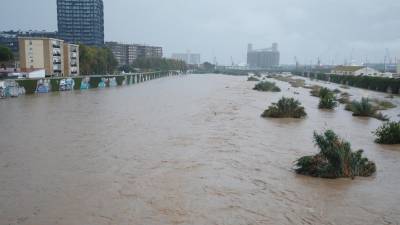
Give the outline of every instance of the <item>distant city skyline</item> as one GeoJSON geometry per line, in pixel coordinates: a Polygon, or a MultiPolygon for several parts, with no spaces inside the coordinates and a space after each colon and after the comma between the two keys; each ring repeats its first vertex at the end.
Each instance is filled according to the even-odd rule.
{"type": "MultiPolygon", "coordinates": [[[[122,0],[104,0],[105,22],[105,41],[113,41],[154,45],[164,47],[165,56],[169,56],[175,52],[199,52],[202,56],[202,61],[208,61],[213,62],[215,56],[219,64],[231,64],[231,57],[235,63],[246,63],[247,43],[252,43],[256,46],[267,47],[273,42],[279,43],[282,64],[295,64],[294,56],[302,64],[316,64],[318,56],[323,64],[343,64],[345,60],[357,63],[367,62],[383,62],[385,55],[395,58],[400,58],[400,35],[397,30],[400,25],[400,15],[397,11],[400,7],[400,1],[394,0],[386,0],[384,4],[377,0],[364,1],[360,0],[337,1],[297,0],[272,1],[258,0],[247,1],[229,0],[214,1],[206,0],[199,2],[183,0],[140,0],[136,1],[122,0]]],[[[0,30],[44,30],[53,31],[57,30],[57,9],[55,0],[37,0],[33,1],[19,0],[3,0],[2,4],[6,9],[0,15],[0,30]]]]}

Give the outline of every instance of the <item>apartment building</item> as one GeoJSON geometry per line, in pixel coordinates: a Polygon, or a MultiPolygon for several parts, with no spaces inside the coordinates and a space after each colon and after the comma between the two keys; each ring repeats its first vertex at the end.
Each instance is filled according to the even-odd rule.
{"type": "Polygon", "coordinates": [[[160,58],[163,56],[163,52],[162,47],[151,46],[134,44],[126,44],[115,42],[106,42],[106,46],[111,49],[117,61],[118,61],[119,66],[132,64],[136,59],[141,58],[160,58]]]}
{"type": "Polygon", "coordinates": [[[79,74],[79,45],[64,43],[63,48],[64,46],[64,71],[65,73],[64,74],[71,76],[78,76],[79,74]]]}
{"type": "Polygon", "coordinates": [[[20,66],[22,73],[36,69],[45,69],[46,76],[63,76],[78,75],[79,67],[79,46],[67,44],[63,40],[50,38],[30,37],[19,37],[19,52],[20,66]]]}

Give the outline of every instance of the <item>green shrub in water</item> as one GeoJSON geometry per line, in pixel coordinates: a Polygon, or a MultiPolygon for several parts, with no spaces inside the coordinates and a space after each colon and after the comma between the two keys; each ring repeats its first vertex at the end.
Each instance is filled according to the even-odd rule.
{"type": "Polygon", "coordinates": [[[327,95],[321,98],[319,104],[319,108],[322,109],[333,109],[337,106],[337,102],[335,97],[332,93],[331,95],[327,95]]]}
{"type": "Polygon", "coordinates": [[[266,81],[262,81],[262,82],[257,83],[254,88],[254,90],[260,91],[264,91],[267,92],[267,91],[274,92],[280,92],[281,90],[275,83],[266,81]]]}
{"type": "Polygon", "coordinates": [[[346,110],[351,111],[353,112],[353,116],[368,117],[372,117],[381,120],[386,121],[389,119],[381,113],[377,113],[378,108],[372,105],[369,100],[368,98],[362,98],[360,102],[355,100],[350,103],[347,104],[345,108],[346,110]]]}
{"type": "Polygon", "coordinates": [[[398,122],[388,122],[384,124],[375,131],[374,134],[375,134],[377,138],[376,138],[375,142],[381,144],[400,144],[400,121],[398,122]]]}
{"type": "Polygon", "coordinates": [[[304,107],[301,106],[301,103],[293,98],[288,98],[282,97],[277,103],[273,103],[268,109],[267,108],[261,116],[263,117],[282,118],[301,118],[306,116],[307,115],[305,111],[304,107]]]}
{"type": "Polygon", "coordinates": [[[353,178],[356,176],[361,176],[365,177],[370,176],[376,172],[376,167],[375,163],[362,156],[363,150],[359,150],[355,152],[351,151],[351,144],[340,138],[331,130],[327,130],[322,134],[318,134],[314,132],[314,141],[321,151],[317,154],[312,156],[306,156],[302,157],[295,162],[295,171],[300,174],[316,177],[329,178],[334,178],[349,177],[353,178]]]}

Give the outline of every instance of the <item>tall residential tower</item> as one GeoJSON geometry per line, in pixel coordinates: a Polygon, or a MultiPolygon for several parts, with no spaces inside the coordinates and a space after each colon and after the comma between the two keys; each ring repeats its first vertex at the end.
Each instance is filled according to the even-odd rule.
{"type": "Polygon", "coordinates": [[[69,43],[102,46],[104,43],[104,17],[103,0],[57,0],[57,9],[58,27],[59,37],[69,43]]]}

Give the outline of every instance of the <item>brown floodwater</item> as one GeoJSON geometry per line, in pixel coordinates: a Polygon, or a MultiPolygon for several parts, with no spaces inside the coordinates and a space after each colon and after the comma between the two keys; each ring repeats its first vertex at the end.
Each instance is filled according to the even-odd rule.
{"type": "MultiPolygon", "coordinates": [[[[137,225],[190,224],[200,225],[211,224],[225,225],[272,224],[312,224],[353,225],[400,224],[400,145],[388,146],[375,144],[372,132],[383,123],[375,119],[352,117],[351,113],[343,110],[343,106],[332,112],[318,110],[318,98],[309,96],[309,90],[301,88],[292,88],[285,82],[276,82],[285,92],[277,93],[264,93],[251,90],[255,82],[247,82],[245,77],[214,75],[191,75],[159,79],[131,86],[111,89],[26,96],[0,101],[0,225],[47,225],[137,225]],[[367,178],[329,180],[296,175],[292,169],[293,163],[298,157],[316,152],[312,139],[312,131],[322,131],[329,127],[349,141],[354,149],[365,149],[365,155],[376,162],[378,170],[375,176],[367,178]],[[283,95],[296,97],[303,103],[308,114],[307,119],[264,119],[259,116],[269,104],[278,100],[283,95]]],[[[354,98],[365,96],[384,98],[385,94],[358,89],[349,89],[354,98]]],[[[384,111],[394,119],[399,119],[400,108],[384,111]]],[[[399,106],[399,97],[391,100],[399,106]]],[[[333,87],[337,85],[324,84],[333,87]]]]}

